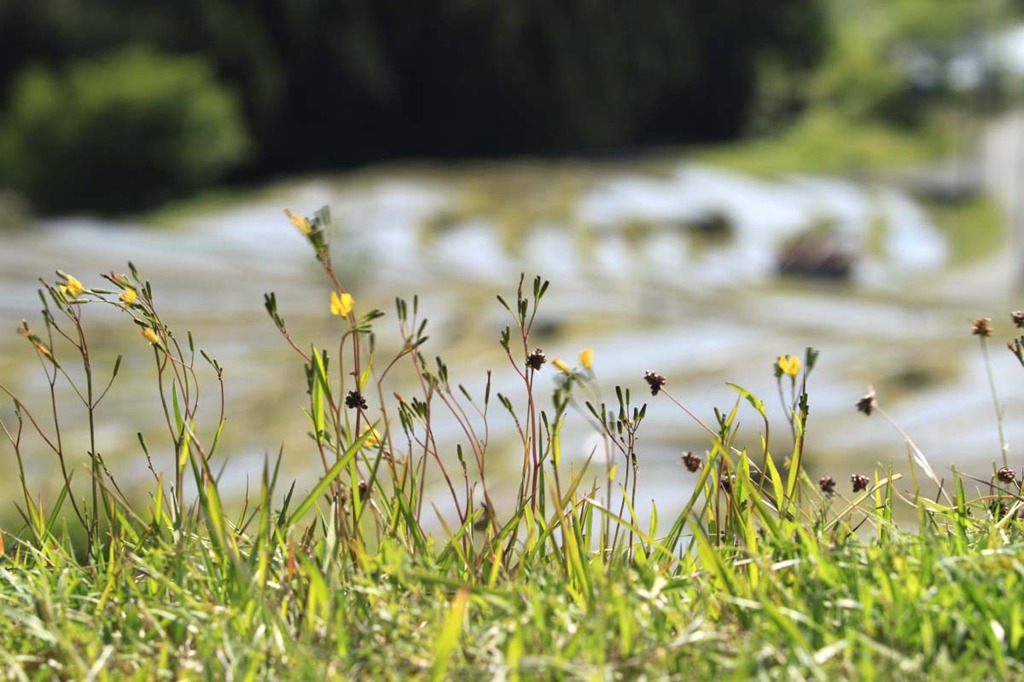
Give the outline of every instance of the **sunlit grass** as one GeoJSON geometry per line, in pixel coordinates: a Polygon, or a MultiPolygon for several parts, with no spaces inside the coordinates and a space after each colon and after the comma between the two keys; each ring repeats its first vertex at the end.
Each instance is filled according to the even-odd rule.
{"type": "Polygon", "coordinates": [[[901,129],[873,121],[851,122],[826,108],[812,112],[780,134],[742,142],[700,147],[692,150],[692,158],[741,172],[772,178],[790,174],[831,174],[856,177],[886,169],[898,169],[925,164],[962,152],[970,141],[962,136],[964,131],[950,120],[934,118],[913,129],[901,129]]]}
{"type": "Polygon", "coordinates": [[[982,195],[955,201],[944,201],[923,199],[922,204],[926,209],[937,227],[939,227],[948,240],[954,264],[970,264],[998,252],[1006,243],[1007,233],[1005,217],[1002,210],[994,199],[982,195]]]}

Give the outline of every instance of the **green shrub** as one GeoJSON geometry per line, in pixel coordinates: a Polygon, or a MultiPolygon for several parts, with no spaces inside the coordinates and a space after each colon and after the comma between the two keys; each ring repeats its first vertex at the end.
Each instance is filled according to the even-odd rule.
{"type": "Polygon", "coordinates": [[[16,78],[0,135],[0,179],[26,194],[39,211],[50,212],[86,209],[111,212],[138,209],[211,184],[245,157],[249,144],[237,98],[217,81],[205,60],[196,57],[160,55],[146,48],[130,48],[72,65],[61,72],[42,67],[28,67],[16,78]]]}

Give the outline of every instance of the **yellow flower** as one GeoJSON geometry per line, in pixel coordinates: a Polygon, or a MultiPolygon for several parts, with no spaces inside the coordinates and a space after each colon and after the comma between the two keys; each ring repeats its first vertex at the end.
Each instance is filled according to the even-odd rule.
{"type": "Polygon", "coordinates": [[[342,293],[339,298],[338,292],[332,291],[330,299],[330,310],[333,315],[342,316],[347,316],[352,310],[354,306],[354,299],[350,293],[342,293]]]}
{"type": "Polygon", "coordinates": [[[122,302],[126,305],[130,306],[136,301],[137,297],[137,293],[135,289],[131,287],[125,287],[124,291],[119,297],[122,302]]]}
{"type": "Polygon", "coordinates": [[[552,359],[552,364],[557,368],[566,374],[572,374],[571,368],[562,360],[558,358],[552,359]]]}
{"type": "Polygon", "coordinates": [[[312,233],[312,226],[309,220],[304,217],[296,215],[289,209],[285,209],[286,216],[291,220],[292,224],[304,234],[308,235],[312,233]]]}
{"type": "Polygon", "coordinates": [[[794,378],[799,374],[801,365],[799,359],[795,356],[779,356],[777,363],[780,370],[787,375],[794,378]]]}
{"type": "Polygon", "coordinates": [[[67,276],[66,284],[60,286],[61,291],[67,296],[71,298],[76,298],[84,292],[84,287],[78,279],[70,275],[67,276]]]}
{"type": "Polygon", "coordinates": [[[372,447],[379,447],[383,441],[380,433],[375,427],[369,427],[364,433],[366,436],[365,445],[372,447]]]}
{"type": "Polygon", "coordinates": [[[591,349],[585,348],[580,352],[579,357],[579,363],[583,368],[588,370],[592,368],[593,362],[593,353],[591,349]]]}
{"type": "Polygon", "coordinates": [[[160,339],[156,332],[151,328],[145,326],[142,331],[142,336],[148,341],[153,344],[158,344],[160,341],[160,339]]]}

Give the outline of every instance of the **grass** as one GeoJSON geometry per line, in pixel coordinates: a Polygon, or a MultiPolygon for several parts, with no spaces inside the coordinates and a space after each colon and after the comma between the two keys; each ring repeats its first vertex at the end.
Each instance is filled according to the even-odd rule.
{"type": "MultiPolygon", "coordinates": [[[[1024,531],[1019,473],[1003,462],[991,472],[937,473],[871,392],[857,405],[866,416],[892,423],[895,448],[906,448],[912,473],[848,472],[850,483],[808,477],[801,463],[813,398],[809,388],[818,352],[780,357],[774,372],[786,422],[770,424],[762,399],[735,385],[736,401],[704,423],[671,393],[671,380],[650,370],[643,376],[653,400],[666,401],[708,434],[706,451],[685,456],[690,485],[680,490],[683,512],[641,524],[636,485],[646,403],[620,388],[604,399],[589,352],[581,352],[575,367],[537,350],[531,334],[548,282],[521,279],[512,296],[497,297],[509,320],[500,342],[522,388],[507,395],[450,384],[447,362],[427,355],[427,330],[416,299],[395,301],[398,349],[391,358],[377,354],[382,311],[361,309],[336,275],[326,234],[330,212],[292,218],[323,271],[339,327],[336,346],[320,349],[293,337],[272,293],[266,296],[267,313],[306,369],[308,450],[268,455],[241,504],[228,505],[220,481],[225,466],[217,448],[225,425],[223,369],[189,334],[179,335],[161,318],[152,286],[134,267],[91,289],[64,272],[40,291],[45,308],[40,325],[20,328],[54,395],[79,404],[84,423],[65,424],[63,404],[26,405],[0,383],[15,409],[3,425],[20,487],[19,526],[6,529],[0,576],[0,668],[9,679],[810,679],[998,679],[1024,676],[1024,531]],[[90,321],[93,307],[115,308],[153,358],[156,394],[166,428],[161,443],[140,438],[138,455],[152,476],[141,498],[106,467],[99,408],[122,363],[93,355],[90,321]],[[487,425],[495,419],[513,420],[518,454],[511,496],[497,494],[493,476],[511,474],[495,457],[487,425]],[[560,435],[569,419],[590,424],[602,444],[587,468],[569,464],[560,435]],[[281,461],[306,456],[322,473],[307,491],[280,479],[281,461]],[[44,501],[26,470],[46,450],[61,493],[44,501]],[[749,451],[736,446],[739,421],[760,425],[760,446],[749,451]],[[394,394],[390,379],[401,369],[417,378],[417,394],[394,394]],[[73,466],[80,445],[67,435],[74,429],[85,433],[86,466],[73,466]],[[536,380],[546,373],[559,377],[553,395],[541,395],[536,380]],[[455,425],[455,440],[445,439],[440,424],[455,425]],[[896,523],[909,509],[915,523],[896,523]]],[[[988,322],[974,326],[987,359],[988,322]]],[[[1009,345],[1024,365],[1024,336],[1009,345]]]]}
{"type": "Polygon", "coordinates": [[[941,229],[948,240],[954,264],[966,264],[979,261],[995,253],[1006,243],[1007,236],[1006,221],[996,200],[983,195],[956,201],[923,200],[922,204],[929,214],[937,227],[941,229]]]}
{"type": "Polygon", "coordinates": [[[809,113],[790,128],[779,134],[737,144],[714,145],[692,149],[691,156],[696,160],[751,174],[768,177],[797,173],[833,174],[855,177],[885,169],[901,168],[930,163],[955,151],[966,143],[963,137],[963,122],[949,117],[937,116],[912,130],[873,121],[852,122],[827,108],[820,108],[809,113]]]}

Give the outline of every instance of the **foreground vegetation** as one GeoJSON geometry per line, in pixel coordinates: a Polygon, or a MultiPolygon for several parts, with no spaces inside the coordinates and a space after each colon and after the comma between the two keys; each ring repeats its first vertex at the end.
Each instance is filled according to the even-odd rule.
{"type": "MultiPolygon", "coordinates": [[[[159,314],[153,288],[137,270],[103,275],[107,288],[90,287],[69,273],[42,285],[42,326],[19,329],[38,357],[55,399],[44,407],[25,405],[6,388],[16,409],[3,425],[21,485],[21,527],[5,529],[6,553],[0,563],[0,667],[9,679],[347,678],[686,679],[994,679],[1024,675],[1024,562],[1019,475],[1003,458],[990,472],[938,472],[894,421],[895,443],[903,441],[913,473],[841,472],[812,481],[801,467],[817,351],[779,356],[771,365],[788,422],[771,424],[763,400],[736,385],[737,401],[704,422],[671,394],[671,379],[649,369],[642,377],[654,400],[667,400],[707,431],[707,451],[682,453],[679,514],[641,524],[635,483],[643,463],[636,450],[647,407],[625,388],[603,401],[591,352],[582,350],[575,367],[533,346],[530,332],[548,283],[521,280],[513,298],[498,297],[512,321],[499,340],[523,386],[515,395],[451,385],[444,359],[430,359],[417,300],[395,302],[400,352],[379,358],[375,334],[383,312],[362,311],[335,271],[328,238],[329,213],[323,209],[312,218],[290,217],[311,246],[331,288],[324,307],[339,319],[338,347],[330,352],[294,339],[272,293],[264,299],[270,318],[305,366],[311,453],[323,473],[308,491],[278,480],[283,453],[266,460],[257,486],[236,509],[221,495],[225,463],[217,450],[224,424],[223,369],[187,335],[179,337],[159,314]],[[86,321],[99,306],[117,307],[151,348],[168,441],[138,444],[153,481],[141,502],[107,466],[97,411],[121,366],[99,367],[86,321]],[[520,479],[511,485],[488,478],[496,467],[486,425],[495,419],[513,419],[519,437],[520,479]],[[560,435],[568,420],[584,420],[602,437],[586,468],[571,465],[560,435]],[[86,417],[88,470],[76,466],[77,449],[58,397],[69,384],[86,417]],[[43,459],[64,483],[57,499],[37,499],[29,471],[43,459]],[[762,424],[758,448],[745,449],[737,443],[739,415],[762,424]],[[402,369],[415,378],[416,394],[393,392],[402,369]],[[441,425],[454,423],[458,436],[450,446],[441,425]]],[[[890,419],[870,390],[855,407],[871,419],[890,419]]],[[[973,326],[987,360],[991,323],[981,318],[973,326]]],[[[1024,336],[1009,345],[1024,365],[1024,336]]]]}

